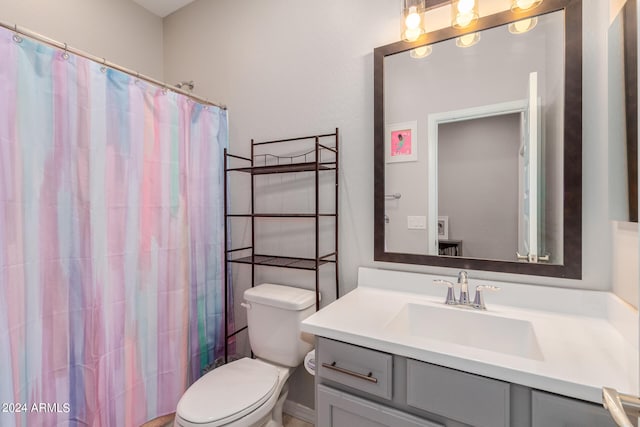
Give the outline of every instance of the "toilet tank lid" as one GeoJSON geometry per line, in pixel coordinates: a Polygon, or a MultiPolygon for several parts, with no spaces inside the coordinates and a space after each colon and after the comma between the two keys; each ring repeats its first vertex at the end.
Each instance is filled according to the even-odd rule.
{"type": "Polygon", "coordinates": [[[296,311],[303,310],[307,308],[315,303],[315,292],[309,290],[297,288],[289,286],[265,283],[248,289],[244,292],[244,297],[247,301],[271,306],[288,310],[296,311]]]}

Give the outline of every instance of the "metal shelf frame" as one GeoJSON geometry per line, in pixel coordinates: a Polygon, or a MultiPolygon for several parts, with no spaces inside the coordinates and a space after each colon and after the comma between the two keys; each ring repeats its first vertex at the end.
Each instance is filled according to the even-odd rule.
{"type": "Polygon", "coordinates": [[[231,154],[224,150],[224,192],[225,286],[224,290],[225,308],[225,350],[224,363],[228,362],[228,349],[229,339],[246,329],[246,326],[234,331],[229,331],[229,309],[229,295],[233,285],[229,272],[230,264],[234,263],[251,265],[251,287],[255,286],[255,266],[265,266],[315,271],[315,302],[316,312],[320,307],[320,266],[333,263],[335,267],[335,296],[339,299],[339,273],[338,250],[339,236],[338,232],[339,174],[339,128],[332,133],[259,142],[251,141],[251,154],[248,158],[231,154]],[[255,212],[255,177],[260,175],[307,172],[314,174],[315,200],[315,211],[311,213],[287,213],[255,212]],[[266,254],[255,254],[256,241],[255,228],[256,220],[265,219],[313,219],[315,223],[315,258],[305,258],[266,254]],[[250,213],[229,213],[229,175],[232,171],[251,174],[250,197],[250,213]],[[314,143],[314,149],[304,154],[293,156],[275,156],[268,154],[256,154],[256,147],[273,144],[297,142],[314,143]],[[230,248],[229,221],[234,218],[249,218],[251,223],[251,245],[239,248],[230,248]],[[320,174],[334,172],[335,188],[335,212],[320,212],[319,180],[320,174]],[[335,218],[334,241],[334,252],[320,255],[320,218],[335,218]],[[322,151],[329,151],[335,154],[335,161],[322,162],[322,151]],[[230,158],[250,163],[245,167],[229,167],[230,158]],[[233,257],[234,254],[243,251],[251,251],[249,256],[233,257]],[[332,146],[319,142],[329,138],[334,140],[332,146]],[[257,157],[264,157],[264,164],[256,165],[257,157]],[[267,165],[267,158],[271,159],[277,163],[267,165]],[[308,156],[313,156],[313,161],[309,161],[308,156]],[[288,161],[281,165],[280,161],[288,161]]]}

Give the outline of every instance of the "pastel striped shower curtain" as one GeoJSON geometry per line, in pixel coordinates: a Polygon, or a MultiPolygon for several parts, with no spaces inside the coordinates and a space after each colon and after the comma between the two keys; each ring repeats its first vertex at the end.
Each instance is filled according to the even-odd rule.
{"type": "Polygon", "coordinates": [[[223,150],[227,143],[227,112],[215,107],[204,107],[180,95],[153,87],[122,73],[29,40],[13,41],[11,31],[1,30],[0,35],[0,406],[0,426],[135,426],[164,413],[173,412],[182,392],[223,350],[223,150]]]}

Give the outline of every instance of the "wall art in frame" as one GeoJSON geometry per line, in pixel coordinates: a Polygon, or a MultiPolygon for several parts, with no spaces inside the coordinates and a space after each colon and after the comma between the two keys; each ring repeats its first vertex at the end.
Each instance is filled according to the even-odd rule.
{"type": "Polygon", "coordinates": [[[386,163],[418,161],[417,153],[418,149],[417,121],[410,121],[399,123],[389,124],[386,126],[385,139],[385,155],[386,163]]]}
{"type": "Polygon", "coordinates": [[[447,216],[438,216],[438,240],[448,240],[449,238],[449,217],[447,216]]]}

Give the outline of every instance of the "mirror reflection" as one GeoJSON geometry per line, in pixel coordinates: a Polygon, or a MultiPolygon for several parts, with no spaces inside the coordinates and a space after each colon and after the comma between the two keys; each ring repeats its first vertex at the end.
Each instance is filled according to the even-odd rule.
{"type": "Polygon", "coordinates": [[[515,24],[509,24],[384,57],[385,226],[384,235],[385,252],[557,264],[563,264],[564,43],[564,9],[515,24]]]}
{"type": "Polygon", "coordinates": [[[609,165],[610,219],[618,221],[638,222],[638,185],[637,145],[637,43],[636,0],[627,0],[610,25],[608,32],[608,115],[609,165]]]}

